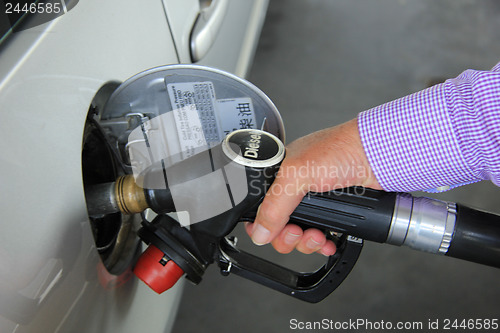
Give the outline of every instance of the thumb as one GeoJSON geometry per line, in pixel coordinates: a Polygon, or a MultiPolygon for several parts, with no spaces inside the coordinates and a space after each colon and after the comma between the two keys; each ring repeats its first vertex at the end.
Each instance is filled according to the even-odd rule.
{"type": "Polygon", "coordinates": [[[269,189],[257,212],[256,218],[253,224],[247,225],[247,231],[255,245],[262,245],[270,243],[274,238],[278,236],[281,231],[288,221],[290,216],[299,204],[307,192],[305,183],[301,182],[299,178],[289,176],[285,174],[287,169],[282,166],[275,180],[269,189]]]}

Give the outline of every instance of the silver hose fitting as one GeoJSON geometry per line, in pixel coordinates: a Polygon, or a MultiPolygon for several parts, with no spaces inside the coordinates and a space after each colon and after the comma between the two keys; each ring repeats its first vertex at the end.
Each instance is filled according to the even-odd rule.
{"type": "Polygon", "coordinates": [[[397,198],[388,236],[387,243],[400,246],[403,245],[421,251],[439,254],[446,254],[452,239],[455,226],[457,212],[455,203],[446,202],[434,199],[423,197],[417,197],[415,198],[408,194],[400,194],[397,198]]]}

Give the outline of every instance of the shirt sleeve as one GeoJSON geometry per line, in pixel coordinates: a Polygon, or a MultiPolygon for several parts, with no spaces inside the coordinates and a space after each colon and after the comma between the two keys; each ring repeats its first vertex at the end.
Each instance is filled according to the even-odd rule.
{"type": "Polygon", "coordinates": [[[363,112],[358,115],[358,124],[362,142],[371,167],[382,188],[387,191],[412,191],[421,190],[435,192],[483,180],[490,180],[500,187],[500,62],[490,71],[467,70],[457,77],[443,83],[363,112]]]}

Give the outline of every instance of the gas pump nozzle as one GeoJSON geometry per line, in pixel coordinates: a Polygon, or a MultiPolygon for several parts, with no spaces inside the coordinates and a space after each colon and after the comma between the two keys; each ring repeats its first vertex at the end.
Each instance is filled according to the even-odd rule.
{"type": "Polygon", "coordinates": [[[136,275],[159,293],[171,287],[183,274],[194,283],[199,283],[208,265],[216,262],[224,275],[233,273],[308,302],[319,302],[331,293],[349,274],[361,252],[364,240],[407,246],[421,251],[450,256],[500,268],[500,216],[452,203],[423,197],[414,197],[406,193],[392,193],[356,187],[323,193],[308,194],[290,217],[290,223],[320,229],[337,244],[337,251],[317,272],[299,273],[239,250],[233,240],[227,237],[239,221],[253,221],[257,208],[274,178],[285,152],[283,144],[274,135],[258,130],[250,129],[231,132],[221,144],[209,149],[204,153],[193,156],[169,168],[160,163],[145,172],[143,184],[151,183],[152,179],[165,181],[165,187],[153,189],[138,185],[132,175],[121,178],[114,184],[97,189],[100,204],[90,205],[95,212],[118,209],[127,214],[140,212],[149,207],[158,214],[152,222],[144,221],[138,235],[149,247],[138,261],[135,268],[136,275]],[[208,214],[196,210],[202,200],[195,193],[200,189],[188,184],[193,179],[203,179],[210,173],[219,173],[220,183],[198,183],[209,188],[215,201],[229,199],[227,207],[221,206],[208,214]],[[182,205],[186,206],[192,220],[189,229],[165,213],[179,211],[182,205]],[[243,187],[235,185],[234,175],[239,172],[244,175],[243,187]],[[176,192],[183,183],[189,185],[180,191],[182,200],[176,199],[176,192]]]}

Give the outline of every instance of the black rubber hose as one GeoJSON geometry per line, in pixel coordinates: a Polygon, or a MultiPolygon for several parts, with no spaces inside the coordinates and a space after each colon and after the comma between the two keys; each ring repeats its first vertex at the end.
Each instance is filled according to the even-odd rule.
{"type": "Polygon", "coordinates": [[[457,205],[457,219],[451,243],[446,255],[452,257],[500,268],[500,216],[490,213],[474,209],[461,205],[457,205]]]}

